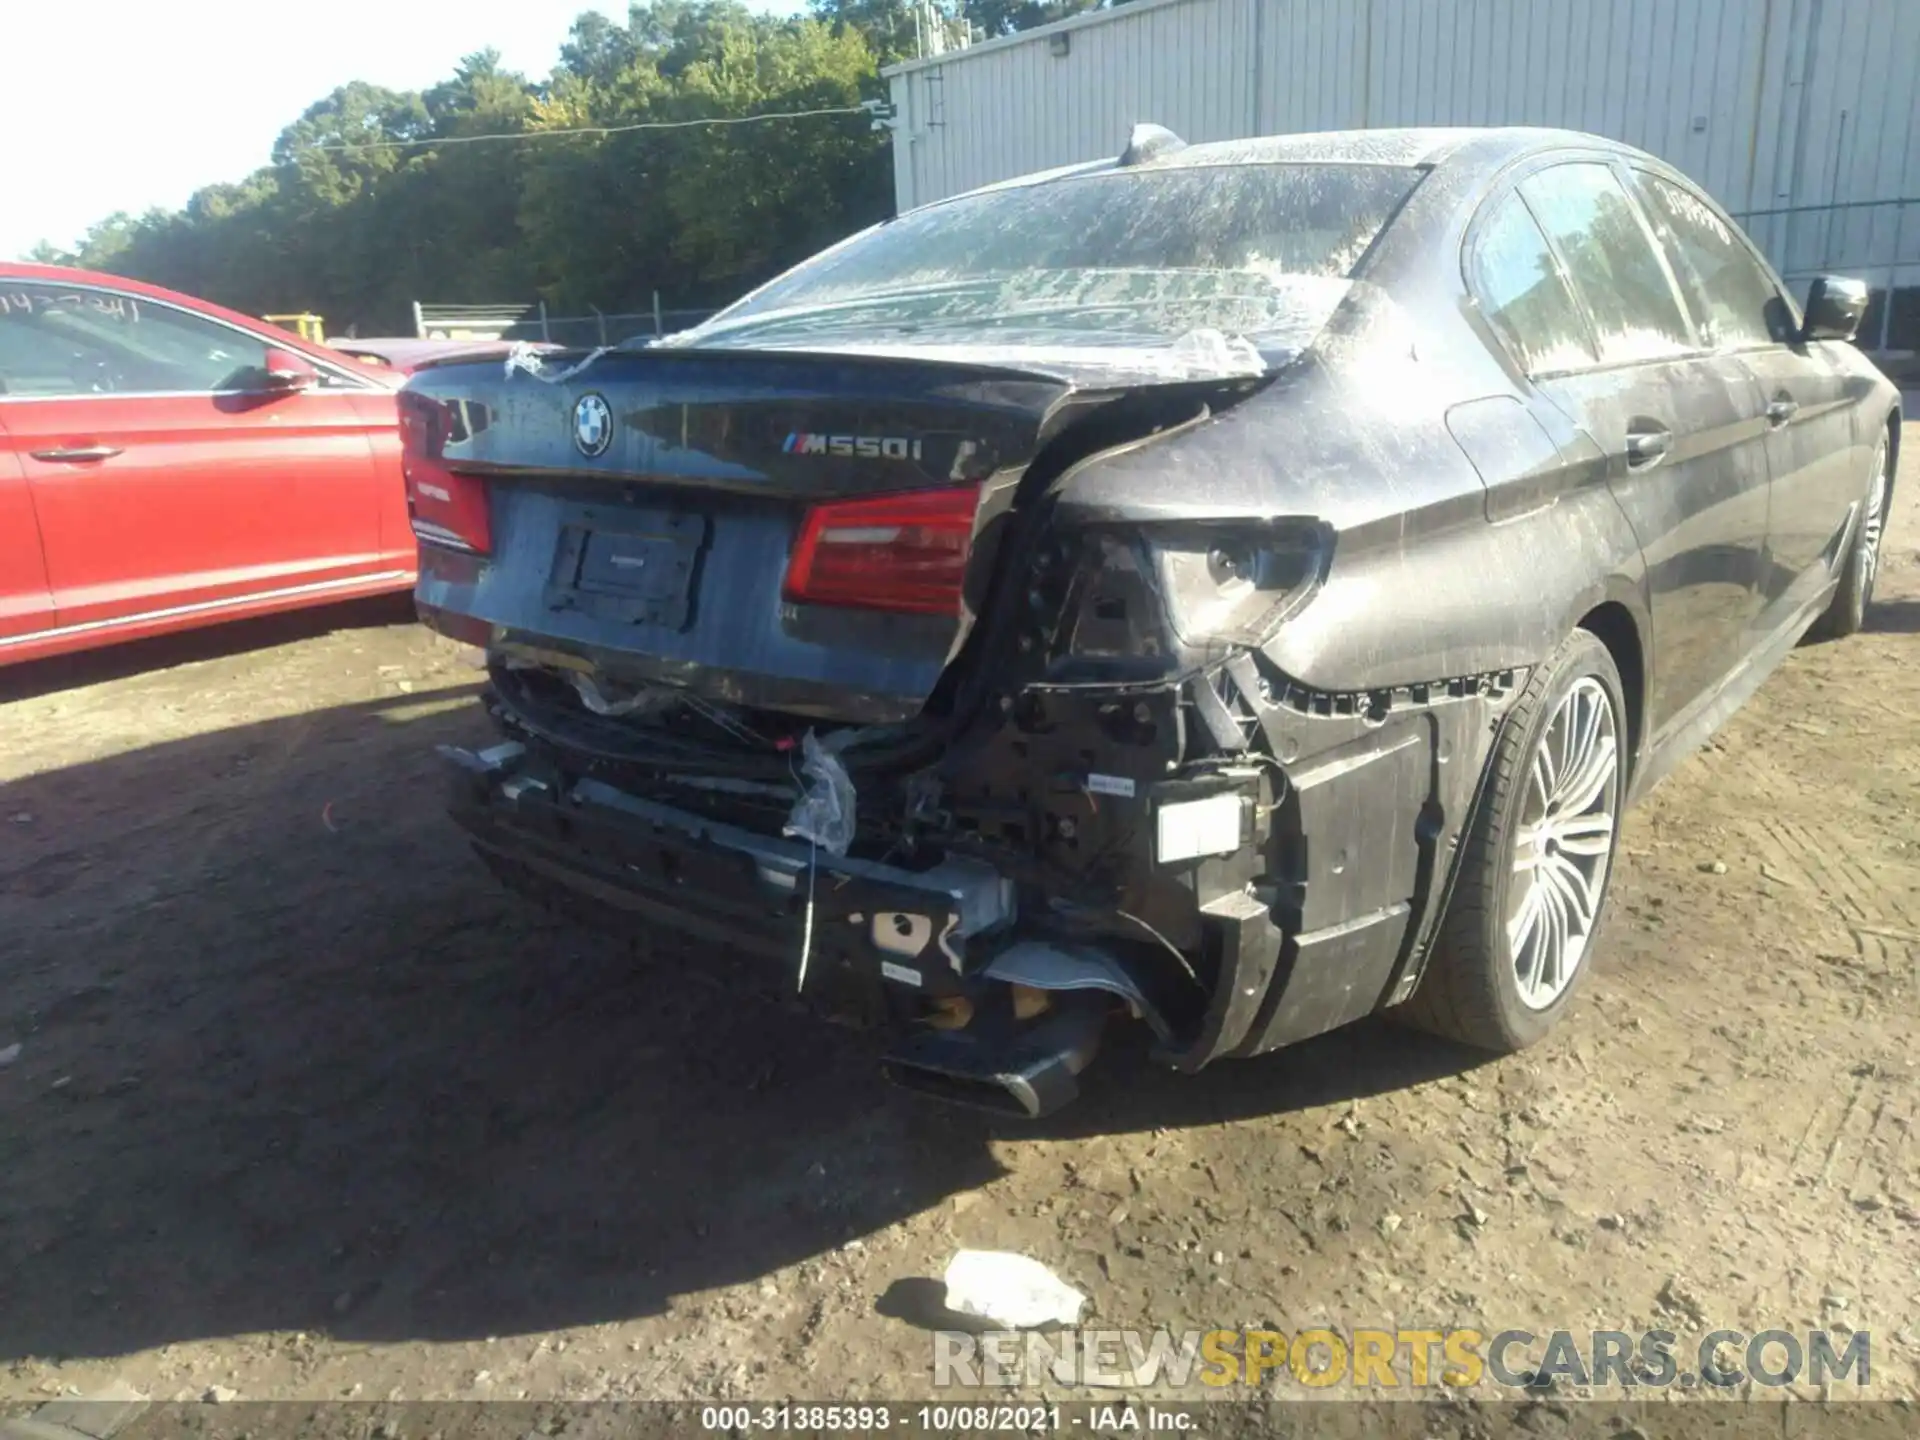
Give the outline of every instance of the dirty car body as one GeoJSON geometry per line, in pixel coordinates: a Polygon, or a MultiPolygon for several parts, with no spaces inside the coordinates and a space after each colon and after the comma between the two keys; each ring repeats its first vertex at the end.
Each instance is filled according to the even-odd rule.
{"type": "Polygon", "coordinates": [[[828,250],[695,330],[644,349],[427,369],[402,397],[426,621],[489,650],[500,745],[458,761],[455,814],[496,871],[529,891],[761,953],[791,980],[901,1023],[889,1073],[924,1089],[1034,1115],[1066,1099],[1111,1017],[1130,1012],[1175,1067],[1264,1052],[1392,1006],[1470,1042],[1508,1048],[1537,1038],[1573,994],[1605,896],[1620,810],[1713,729],[1871,562],[1898,395],[1840,336],[1861,295],[1834,280],[1803,315],[1724,213],[1658,160],[1585,135],[1527,130],[1354,132],[1196,146],[1143,126],[1121,158],[1020,180],[911,212],[828,250]]]}

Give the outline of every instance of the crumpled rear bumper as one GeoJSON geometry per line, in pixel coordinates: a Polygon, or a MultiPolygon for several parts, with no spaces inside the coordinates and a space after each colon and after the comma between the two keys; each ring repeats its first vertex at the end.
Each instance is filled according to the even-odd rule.
{"type": "MultiPolygon", "coordinates": [[[[1056,870],[1076,855],[1121,877],[1108,893],[1070,899],[1025,872],[954,854],[923,870],[843,856],[661,803],[579,774],[514,741],[480,752],[448,750],[458,775],[451,810],[488,862],[514,883],[668,931],[759,954],[797,976],[806,955],[807,989],[856,983],[896,1014],[925,1014],[953,996],[978,1002],[1015,984],[1046,990],[1104,989],[1150,1024],[1160,1058],[1184,1070],[1289,1045],[1402,1001],[1411,993],[1444,903],[1458,842],[1511,679],[1418,696],[1385,715],[1311,694],[1273,696],[1256,711],[1277,759],[1127,780],[1073,773],[1085,737],[1096,734],[1100,697],[1058,697],[1041,729],[1006,728],[966,761],[983,780],[1056,777],[1019,812],[1056,870]],[[1167,809],[1237,798],[1242,832],[1236,848],[1204,847],[1193,859],[1167,859],[1167,809]]],[[[1172,731],[1172,692],[1141,700],[1159,731],[1172,731]]],[[[992,812],[976,799],[974,817],[983,835],[992,812]]]]}
{"type": "Polygon", "coordinates": [[[985,963],[981,937],[1005,930],[1015,915],[1013,885],[987,865],[954,857],[922,872],[819,852],[803,841],[765,836],[631,795],[594,779],[565,780],[529,767],[525,747],[511,742],[481,752],[444,748],[457,773],[451,814],[495,868],[516,867],[538,882],[563,889],[612,911],[721,944],[749,949],[798,969],[805,948],[810,968],[856,970],[932,996],[957,993],[965,976],[985,963]]]}

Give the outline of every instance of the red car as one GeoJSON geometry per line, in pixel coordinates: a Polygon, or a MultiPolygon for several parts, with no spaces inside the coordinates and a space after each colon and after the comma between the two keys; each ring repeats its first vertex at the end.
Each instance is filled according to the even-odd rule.
{"type": "Polygon", "coordinates": [[[244,315],[139,282],[68,268],[0,263],[0,665],[240,617],[410,588],[418,567],[401,472],[395,392],[403,376],[370,368],[244,315]]]}

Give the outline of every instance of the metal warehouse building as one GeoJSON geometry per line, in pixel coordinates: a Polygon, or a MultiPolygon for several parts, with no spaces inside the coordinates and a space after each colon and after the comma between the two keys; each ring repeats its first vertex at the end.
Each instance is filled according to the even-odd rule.
{"type": "Polygon", "coordinates": [[[1136,0],[1129,4],[891,68],[896,196],[901,210],[1022,173],[1118,153],[1135,121],[1157,121],[1192,141],[1353,127],[1530,124],[1594,131],[1658,154],[1694,177],[1736,214],[1790,282],[1836,269],[1869,280],[1875,295],[1859,343],[1903,370],[1920,348],[1920,0],[1136,0]]]}

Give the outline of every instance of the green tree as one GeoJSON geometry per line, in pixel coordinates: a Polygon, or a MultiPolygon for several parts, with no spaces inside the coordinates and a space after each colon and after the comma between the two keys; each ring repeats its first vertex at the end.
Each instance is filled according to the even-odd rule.
{"type": "MultiPolygon", "coordinates": [[[[810,8],[816,18],[841,28],[850,28],[862,34],[881,66],[915,57],[918,38],[913,6],[906,0],[811,0],[810,8]]],[[[950,0],[940,7],[950,20],[958,16],[950,0]]]]}
{"type": "Polygon", "coordinates": [[[1093,10],[1111,8],[1125,0],[966,0],[966,14],[983,34],[991,37],[1015,33],[1093,10]]]}
{"type": "MultiPolygon", "coordinates": [[[[814,14],[820,19],[862,31],[883,65],[915,57],[918,37],[915,15],[917,8],[910,0],[809,0],[814,14]]],[[[935,0],[935,11],[951,21],[963,21],[972,34],[985,38],[1005,36],[1092,10],[1110,8],[1125,0],[935,0]]]]}
{"type": "Polygon", "coordinates": [[[624,26],[592,11],[577,18],[550,75],[537,82],[501,68],[497,52],[476,49],[447,78],[421,92],[398,92],[356,81],[313,103],[280,134],[269,165],[241,180],[204,187],[180,211],[110,216],[91,229],[73,258],[84,264],[153,280],[254,313],[310,310],[324,315],[332,331],[391,332],[408,326],[412,301],[525,301],[540,297],[562,312],[645,310],[657,289],[674,305],[717,306],[892,207],[887,141],[861,113],[719,125],[770,113],[850,109],[885,92],[868,27],[850,20],[758,16],[734,0],[663,0],[631,7],[624,26]]]}

